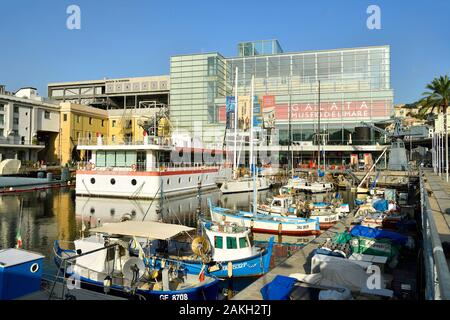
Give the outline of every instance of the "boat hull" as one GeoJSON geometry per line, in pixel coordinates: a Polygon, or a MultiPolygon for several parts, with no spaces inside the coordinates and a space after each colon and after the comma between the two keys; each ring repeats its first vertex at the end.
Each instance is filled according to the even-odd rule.
{"type": "Polygon", "coordinates": [[[303,236],[316,235],[320,234],[320,227],[317,220],[312,220],[306,221],[305,219],[297,218],[280,218],[276,220],[264,219],[255,219],[228,214],[216,209],[212,208],[211,213],[212,220],[217,222],[224,221],[241,225],[251,229],[254,232],[282,235],[303,236]],[[297,223],[293,221],[299,221],[297,223]]]}
{"type": "MultiPolygon", "coordinates": [[[[223,182],[220,188],[223,194],[239,193],[248,192],[253,192],[253,181],[250,177],[249,179],[236,180],[232,180],[223,182]]],[[[257,183],[257,187],[258,191],[270,189],[270,184],[269,180],[265,177],[259,177],[256,179],[257,183]]]]}
{"type": "Polygon", "coordinates": [[[142,199],[152,199],[161,197],[161,185],[163,194],[169,197],[189,194],[198,192],[198,183],[201,182],[201,189],[206,190],[216,188],[216,180],[219,170],[216,168],[214,169],[177,170],[140,172],[134,171],[120,171],[78,170],[76,174],[76,194],[84,196],[97,196],[142,199]]]}
{"type": "MultiPolygon", "coordinates": [[[[231,261],[231,270],[229,270],[229,262],[211,262],[205,269],[205,274],[211,275],[220,278],[253,277],[263,275],[269,271],[274,238],[272,238],[269,242],[267,249],[262,251],[261,253],[248,258],[231,261]],[[215,267],[220,269],[214,271],[215,267]]],[[[181,260],[191,274],[200,274],[204,265],[203,265],[201,261],[195,260],[181,260]]],[[[161,261],[161,258],[157,258],[155,262],[156,266],[160,265],[161,261]]]]}

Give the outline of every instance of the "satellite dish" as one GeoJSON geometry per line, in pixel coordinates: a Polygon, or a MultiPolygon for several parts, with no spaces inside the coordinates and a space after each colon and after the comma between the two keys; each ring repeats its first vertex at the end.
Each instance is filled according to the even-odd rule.
{"type": "Polygon", "coordinates": [[[140,279],[144,274],[145,272],[145,266],[143,260],[136,257],[130,257],[125,263],[123,267],[122,273],[123,273],[125,279],[132,281],[135,274],[137,273],[137,278],[133,279],[136,280],[140,279]]]}
{"type": "Polygon", "coordinates": [[[205,255],[205,254],[209,253],[210,249],[210,246],[208,241],[205,237],[199,236],[195,238],[194,239],[192,242],[191,248],[194,253],[199,256],[205,255]]]}

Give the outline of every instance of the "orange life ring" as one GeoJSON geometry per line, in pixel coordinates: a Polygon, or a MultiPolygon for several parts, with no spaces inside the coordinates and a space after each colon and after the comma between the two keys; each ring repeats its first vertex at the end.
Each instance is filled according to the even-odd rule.
{"type": "Polygon", "coordinates": [[[136,167],[137,169],[136,164],[132,164],[131,167],[132,170],[135,171],[136,171],[136,167]]]}

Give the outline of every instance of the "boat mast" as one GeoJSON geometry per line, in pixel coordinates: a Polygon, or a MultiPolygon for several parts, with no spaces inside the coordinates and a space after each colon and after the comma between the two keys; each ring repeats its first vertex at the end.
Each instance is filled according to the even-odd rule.
{"type": "Polygon", "coordinates": [[[254,104],[254,75],[252,75],[251,82],[251,99],[250,108],[251,106],[250,115],[250,155],[249,157],[250,173],[252,173],[253,167],[253,124],[254,110],[253,112],[254,104]]]}
{"type": "Polygon", "coordinates": [[[237,161],[238,163],[237,156],[237,136],[238,116],[238,67],[236,67],[235,72],[235,101],[234,122],[234,156],[233,169],[234,179],[237,179],[237,161]]]}
{"type": "Polygon", "coordinates": [[[290,77],[289,82],[289,105],[288,109],[289,113],[288,132],[289,136],[288,151],[288,163],[290,163],[290,167],[289,165],[287,169],[291,171],[291,178],[293,178],[294,173],[293,156],[292,141],[291,121],[291,116],[292,118],[291,112],[291,104],[292,96],[291,92],[292,86],[292,77],[290,77]],[[289,153],[292,153],[290,156],[291,156],[290,161],[289,160],[289,153]]]}
{"type": "Polygon", "coordinates": [[[254,125],[254,75],[252,75],[251,84],[251,106],[250,129],[250,157],[251,161],[250,170],[253,170],[253,215],[256,216],[257,212],[257,193],[258,191],[256,179],[256,168],[257,158],[253,159],[254,137],[253,133],[254,125]]]}
{"type": "Polygon", "coordinates": [[[320,105],[320,95],[321,83],[319,79],[318,82],[318,131],[317,135],[318,139],[318,170],[320,170],[320,153],[321,149],[320,132],[320,112],[321,114],[320,105]]]}

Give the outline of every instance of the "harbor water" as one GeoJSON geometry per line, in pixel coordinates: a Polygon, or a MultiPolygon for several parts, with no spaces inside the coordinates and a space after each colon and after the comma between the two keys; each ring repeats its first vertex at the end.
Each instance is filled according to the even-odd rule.
{"type": "MultiPolygon", "coordinates": [[[[40,253],[45,255],[44,266],[44,274],[55,275],[57,270],[53,260],[53,242],[58,239],[64,247],[71,248],[71,243],[82,235],[84,229],[86,235],[89,228],[108,222],[116,222],[125,218],[138,221],[147,220],[197,227],[199,209],[205,216],[209,217],[207,204],[209,198],[213,204],[232,209],[249,211],[252,200],[252,193],[229,194],[223,195],[218,189],[207,193],[202,193],[180,198],[171,198],[160,200],[145,200],[115,199],[92,197],[76,197],[74,188],[65,187],[57,189],[51,189],[0,196],[0,248],[7,248],[14,247],[17,243],[18,239],[22,239],[22,248],[40,253]]],[[[271,269],[279,264],[308,242],[315,237],[275,236],[275,243],[271,264],[271,269]]],[[[234,294],[253,282],[256,278],[233,279],[225,283],[226,289],[231,290],[230,294],[234,294]]],[[[278,193],[277,188],[258,192],[258,202],[267,202],[274,193],[278,193]]],[[[254,240],[257,245],[264,246],[272,235],[254,234],[254,240]]],[[[347,191],[340,191],[345,203],[349,203],[352,209],[355,195],[347,191]]],[[[331,193],[327,195],[304,195],[317,201],[329,200],[335,193],[331,193]]]]}

